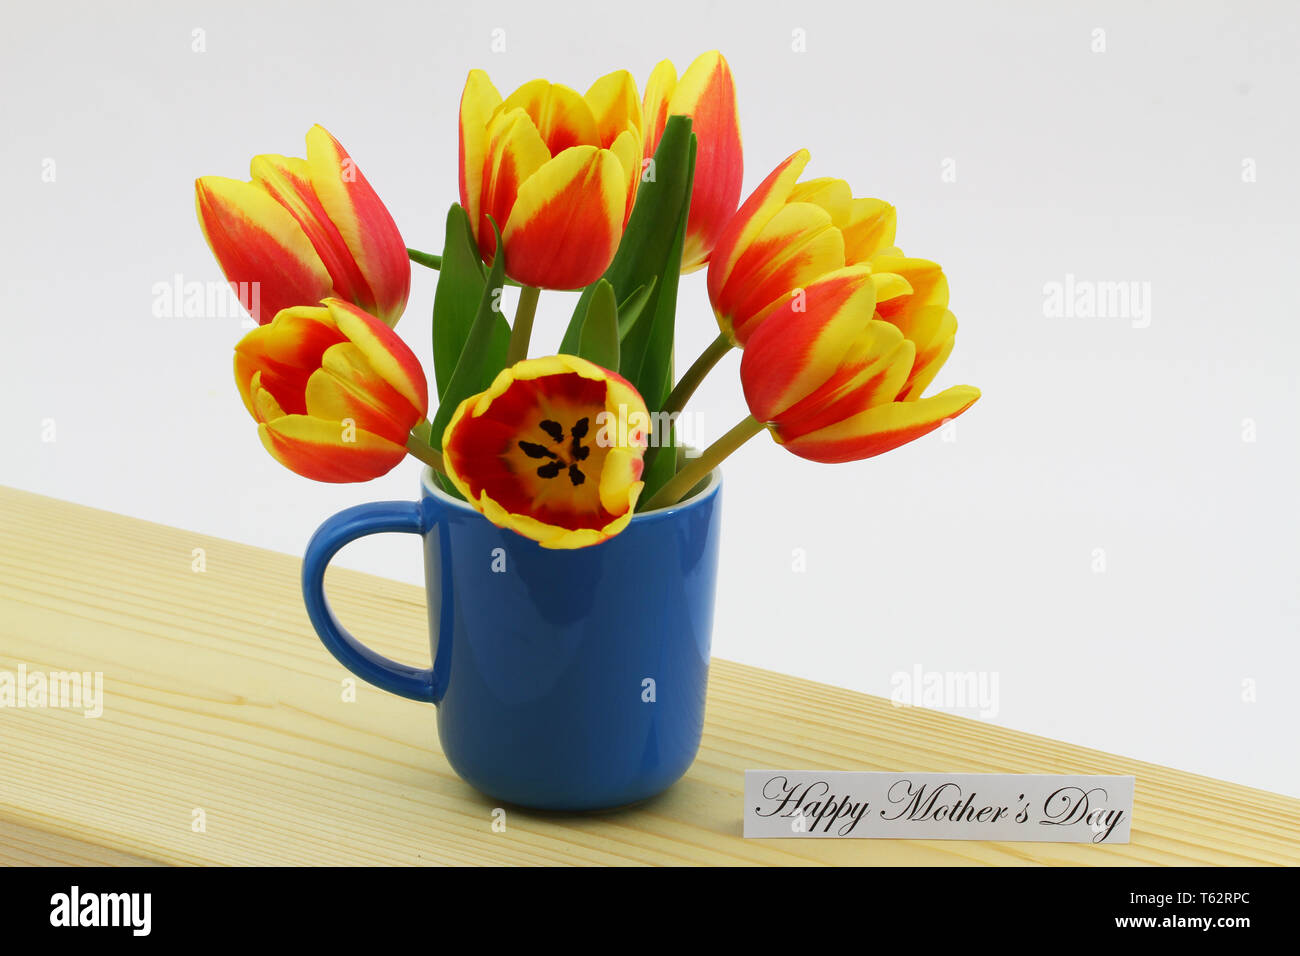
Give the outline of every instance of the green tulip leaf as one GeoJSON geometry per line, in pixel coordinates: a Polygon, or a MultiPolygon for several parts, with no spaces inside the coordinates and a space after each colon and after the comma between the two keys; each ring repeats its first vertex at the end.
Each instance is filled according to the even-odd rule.
{"type": "MultiPolygon", "coordinates": [[[[673,351],[678,283],[687,224],[696,150],[696,138],[692,133],[688,138],[684,166],[683,197],[672,240],[667,252],[658,293],[654,296],[653,311],[633,327],[623,345],[622,373],[638,388],[652,413],[662,408],[673,386],[673,351]],[[629,360],[629,351],[634,360],[640,344],[639,365],[629,360]]],[[[640,500],[647,503],[675,474],[677,456],[672,453],[676,444],[675,428],[670,422],[666,430],[661,422],[653,431],[658,444],[648,450],[643,475],[645,487],[640,500]]]]}
{"type": "Polygon", "coordinates": [[[582,326],[579,339],[578,356],[610,370],[617,370],[619,366],[620,345],[619,340],[619,318],[618,309],[612,285],[602,277],[595,285],[582,326]]]}
{"type": "Polygon", "coordinates": [[[474,317],[455,367],[432,420],[431,445],[436,449],[441,449],[444,430],[459,404],[465,399],[485,390],[505,366],[510,332],[509,324],[502,311],[502,291],[504,284],[504,251],[497,231],[497,253],[484,285],[474,317]]]}
{"type": "Polygon", "coordinates": [[[487,277],[466,213],[459,205],[453,203],[447,216],[444,250],[438,266],[439,273],[434,302],[432,332],[434,368],[438,397],[444,396],[466,344],[482,298],[487,277]]]}
{"type": "MultiPolygon", "coordinates": [[[[693,170],[695,141],[689,116],[669,116],[649,172],[639,187],[638,196],[622,240],[604,276],[612,286],[617,300],[625,301],[643,287],[653,282],[634,324],[629,324],[620,346],[620,371],[641,393],[652,413],[660,408],[669,391],[663,387],[671,373],[673,311],[680,269],[681,245],[677,238],[688,216],[693,170]],[[666,300],[670,309],[664,327],[655,330],[663,313],[658,305],[666,300]],[[647,362],[647,350],[653,348],[657,354],[647,362]]],[[[561,352],[572,353],[578,348],[582,327],[595,285],[583,291],[561,344],[561,352]]]]}
{"type": "MultiPolygon", "coordinates": [[[[407,249],[408,257],[412,262],[434,271],[440,271],[442,264],[442,256],[424,252],[408,247],[407,249]]],[[[519,288],[521,284],[507,276],[504,283],[508,286],[519,288]]]]}
{"type": "Polygon", "coordinates": [[[640,287],[618,304],[618,333],[620,341],[625,337],[643,313],[657,283],[657,278],[653,277],[648,283],[640,287]]]}
{"type": "Polygon", "coordinates": [[[413,427],[412,432],[416,438],[426,444],[430,444],[431,424],[427,419],[418,423],[413,427]]]}
{"type": "MultiPolygon", "coordinates": [[[[693,180],[696,145],[689,116],[669,116],[651,167],[654,173],[641,182],[637,199],[621,243],[605,275],[618,300],[635,307],[621,330],[619,372],[638,389],[652,415],[661,409],[671,389],[673,374],[673,339],[678,281],[693,180]],[[637,305],[634,299],[642,293],[645,299],[637,305]]],[[[646,502],[674,474],[675,454],[657,454],[657,448],[649,449],[643,479],[647,485],[639,500],[646,502]]],[[[579,347],[583,326],[595,285],[584,290],[562,342],[561,352],[570,352],[579,347]]],[[[655,428],[656,441],[671,445],[675,440],[674,429],[655,428]]]]}

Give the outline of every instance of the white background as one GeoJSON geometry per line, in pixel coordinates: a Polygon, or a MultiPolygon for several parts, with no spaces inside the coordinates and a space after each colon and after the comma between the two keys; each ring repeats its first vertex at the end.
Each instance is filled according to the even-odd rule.
{"type": "MultiPolygon", "coordinates": [[[[395,216],[409,245],[437,251],[447,206],[456,199],[456,106],[467,69],[484,66],[504,93],[538,74],[583,89],[599,74],[626,66],[642,81],[663,56],[683,67],[702,50],[722,48],[738,79],[748,190],[798,146],[813,150],[808,175],[836,175],[899,206],[901,247],[945,264],[961,329],[955,353],[934,386],[973,383],[985,394],[945,442],[938,433],[880,459],[834,467],[800,461],[761,436],[726,464],[724,543],[715,639],[717,655],[887,696],[895,671],[983,671],[999,678],[998,724],[1300,796],[1297,509],[1300,318],[1293,290],[1300,251],[1297,12],[1286,3],[678,4],[489,4],[258,3],[41,4],[8,11],[0,47],[0,205],[4,340],[0,355],[0,483],[295,554],[327,515],[359,501],[415,495],[416,462],[366,486],[317,486],[282,469],[263,452],[230,378],[238,318],[154,316],[155,283],[221,279],[194,220],[192,179],[205,173],[244,177],[253,153],[302,154],[305,130],[320,121],[345,143],[395,216]],[[1150,283],[1151,320],[1045,317],[1044,285],[1078,279],[1150,283]]],[[[733,353],[693,403],[711,439],[744,415],[733,353]]],[[[716,333],[700,272],[682,281],[677,356],[683,367],[716,333]]],[[[342,563],[419,583],[417,545],[399,537],[350,547],[342,563]]],[[[427,364],[434,275],[419,271],[401,331],[427,364]]],[[[555,348],[572,296],[545,294],[534,349],[555,348]]]]}

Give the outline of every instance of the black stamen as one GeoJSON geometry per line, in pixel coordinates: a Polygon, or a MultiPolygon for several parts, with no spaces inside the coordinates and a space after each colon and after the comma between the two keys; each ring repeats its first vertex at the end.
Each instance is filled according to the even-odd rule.
{"type": "Polygon", "coordinates": [[[553,460],[558,459],[556,453],[542,445],[535,443],[524,441],[519,441],[518,445],[523,452],[530,458],[549,458],[553,460]]]}
{"type": "MultiPolygon", "coordinates": [[[[556,452],[542,444],[522,440],[517,442],[519,448],[529,457],[535,459],[550,459],[536,469],[537,476],[547,479],[555,478],[566,471],[572,486],[580,486],[586,481],[586,477],[577,464],[590,457],[591,449],[582,445],[581,441],[589,432],[590,418],[584,417],[575,422],[569,431],[572,437],[569,450],[569,461],[556,452]]],[[[564,428],[557,422],[547,419],[539,422],[539,427],[557,444],[563,444],[564,428]]]]}
{"type": "Polygon", "coordinates": [[[589,428],[589,420],[586,416],[574,423],[570,431],[572,436],[570,451],[570,457],[575,461],[583,461],[590,455],[590,449],[582,446],[581,439],[587,435],[589,428]]]}

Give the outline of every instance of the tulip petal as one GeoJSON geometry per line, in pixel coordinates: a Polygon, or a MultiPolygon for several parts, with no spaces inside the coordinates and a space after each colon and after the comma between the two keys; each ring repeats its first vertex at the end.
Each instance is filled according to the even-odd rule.
{"type": "Polygon", "coordinates": [[[253,373],[249,386],[249,398],[246,403],[255,420],[261,423],[282,417],[286,414],[269,390],[263,387],[261,381],[262,373],[258,371],[253,373]]]}
{"type": "Polygon", "coordinates": [[[475,68],[469,72],[461,100],[459,114],[459,188],[461,201],[477,239],[480,220],[482,181],[488,141],[488,127],[493,114],[502,102],[502,98],[484,71],[475,68]]]}
{"type": "Polygon", "coordinates": [[[626,431],[606,439],[609,446],[601,473],[599,494],[602,505],[609,513],[620,514],[624,508],[629,517],[643,489],[644,454],[649,438],[647,431],[651,425],[642,396],[626,379],[614,372],[602,370],[607,377],[606,407],[612,410],[611,419],[626,431]],[[643,421],[637,420],[638,414],[647,414],[643,421]]]}
{"type": "Polygon", "coordinates": [[[325,303],[340,332],[354,345],[369,367],[378,378],[396,390],[415,412],[414,418],[403,430],[404,435],[428,410],[427,380],[416,356],[396,332],[371,315],[351,304],[338,299],[326,299],[325,303]]]}
{"type": "Polygon", "coordinates": [[[677,76],[675,68],[671,61],[665,59],[657,64],[653,70],[647,83],[643,104],[643,109],[645,128],[643,158],[649,158],[654,155],[666,126],[670,101],[677,84],[677,76]]]}
{"type": "Polygon", "coordinates": [[[334,294],[354,302],[373,304],[373,294],[336,226],[330,219],[311,186],[308,163],[302,159],[269,154],[254,157],[251,163],[251,178],[291,213],[303,230],[331,276],[334,294]]]}
{"type": "Polygon", "coordinates": [[[918,399],[940,370],[953,349],[957,327],[956,317],[949,311],[938,306],[923,311],[919,318],[912,338],[917,344],[917,356],[912,373],[900,394],[900,399],[908,401],[918,399]]]}
{"type": "Polygon", "coordinates": [[[627,194],[624,213],[624,228],[630,218],[639,186],[642,172],[640,146],[635,134],[630,130],[626,130],[614,140],[610,150],[619,160],[623,167],[627,183],[627,194]]]}
{"type": "Polygon", "coordinates": [[[599,144],[600,136],[595,117],[591,107],[581,94],[568,87],[540,79],[525,84],[505,99],[497,111],[498,115],[516,109],[525,109],[546,145],[551,156],[557,156],[565,150],[577,146],[599,144]]]}
{"type": "Polygon", "coordinates": [[[328,348],[322,357],[321,367],[311,374],[305,388],[305,399],[308,416],[342,423],[350,420],[359,428],[404,445],[414,424],[423,418],[424,412],[410,403],[391,385],[377,375],[360,349],[353,342],[343,342],[328,348]]]}
{"type": "Polygon", "coordinates": [[[743,353],[740,372],[743,390],[752,415],[761,422],[771,422],[813,392],[836,373],[845,355],[860,347],[864,336],[869,332],[874,308],[874,288],[867,267],[857,266],[839,269],[808,285],[802,302],[785,302],[754,331],[743,353]]]}
{"type": "Polygon", "coordinates": [[[939,349],[923,360],[919,355],[910,378],[899,394],[899,400],[912,402],[917,401],[936,376],[950,355],[955,345],[955,338],[948,338],[939,349]]]}
{"type": "Polygon", "coordinates": [[[888,323],[872,321],[866,332],[842,358],[839,366],[831,376],[803,399],[783,412],[778,418],[774,432],[781,441],[790,441],[847,419],[869,408],[895,401],[913,366],[915,355],[915,344],[903,338],[896,328],[888,323]]]}
{"type": "Polygon", "coordinates": [[[410,265],[405,244],[391,215],[358,167],[335,138],[317,124],[307,134],[307,161],[312,187],[328,217],[334,224],[369,286],[373,300],[358,302],[361,306],[379,317],[389,326],[395,325],[404,310],[410,288],[410,265]]]}
{"type": "Polygon", "coordinates": [[[594,117],[598,134],[595,144],[608,149],[623,132],[631,130],[639,138],[643,131],[643,114],[641,101],[638,97],[635,80],[627,70],[616,70],[596,80],[588,90],[584,97],[594,117]]]}
{"type": "Polygon", "coordinates": [[[980,391],[974,387],[962,385],[952,387],[934,396],[916,401],[893,402],[873,407],[843,421],[783,443],[788,450],[801,457],[822,463],[838,463],[864,459],[887,452],[924,435],[965,411],[980,397],[980,391]]]}
{"type": "Polygon", "coordinates": [[[259,422],[263,420],[258,413],[258,403],[254,400],[253,391],[255,380],[258,388],[262,388],[260,380],[260,371],[253,359],[236,351],[234,357],[234,373],[238,391],[245,408],[254,419],[259,422]]]}
{"type": "Polygon", "coordinates": [[[600,476],[598,491],[602,507],[611,514],[631,514],[644,486],[640,480],[643,472],[644,461],[641,453],[615,447],[608,452],[600,476]]]}
{"type": "Polygon", "coordinates": [[[885,273],[872,271],[872,282],[876,291],[877,309],[881,302],[901,296],[912,294],[913,289],[909,282],[901,276],[894,273],[885,273]]]}
{"type": "Polygon", "coordinates": [[[621,238],[627,188],[623,165],[611,151],[581,145],[560,153],[522,183],[502,237],[506,247],[507,274],[523,284],[556,289],[577,289],[598,280],[610,263],[621,238]]]}
{"type": "Polygon", "coordinates": [[[269,392],[288,414],[302,414],[306,412],[303,396],[307,381],[312,371],[319,367],[321,357],[327,349],[344,338],[325,307],[297,306],[281,310],[272,321],[248,332],[235,346],[235,377],[244,404],[254,418],[260,420],[252,393],[254,376],[258,377],[259,387],[269,392]]]}
{"type": "Polygon", "coordinates": [[[489,262],[495,254],[496,237],[489,218],[501,229],[507,222],[517,199],[520,185],[550,160],[551,155],[527,112],[521,108],[498,112],[490,125],[485,166],[483,170],[479,220],[476,225],[480,251],[489,262]]]}
{"type": "Polygon", "coordinates": [[[790,192],[788,202],[809,202],[820,206],[830,214],[832,221],[837,228],[843,229],[848,226],[851,220],[853,208],[853,199],[850,185],[845,180],[826,177],[799,182],[790,192]]]}
{"type": "Polygon", "coordinates": [[[895,241],[897,218],[895,206],[878,199],[856,198],[852,200],[851,212],[848,223],[843,226],[846,248],[846,260],[851,264],[867,261],[873,256],[891,250],[895,241]]]}
{"type": "Polygon", "coordinates": [[[785,204],[798,178],[811,158],[807,149],[800,149],[775,168],[746,200],[723,231],[714,247],[710,260],[707,283],[708,293],[716,311],[720,291],[727,284],[738,261],[753,240],[785,204]]]}
{"type": "Polygon", "coordinates": [[[911,295],[897,297],[878,303],[877,309],[881,318],[899,326],[906,337],[915,339],[914,329],[922,312],[935,307],[946,309],[949,299],[949,289],[947,280],[938,264],[928,260],[898,255],[882,255],[873,256],[869,262],[873,271],[900,275],[912,286],[911,295]]]}
{"type": "Polygon", "coordinates": [[[267,324],[283,308],[314,302],[330,294],[333,283],[329,272],[294,216],[264,190],[251,183],[215,176],[205,176],[196,181],[196,208],[202,231],[226,278],[258,324],[267,324]]]}
{"type": "Polygon", "coordinates": [[[820,206],[809,203],[791,203],[780,208],[753,239],[733,269],[728,283],[714,303],[720,318],[736,342],[743,347],[750,335],[772,311],[788,301],[816,279],[845,266],[842,234],[833,226],[830,214],[820,206]]]}
{"type": "Polygon", "coordinates": [[[743,155],[734,81],[727,61],[717,50],[700,55],[689,67],[674,88],[668,113],[690,115],[697,144],[694,182],[683,254],[682,271],[689,272],[706,264],[718,240],[737,208],[743,179],[743,155]]]}
{"type": "Polygon", "coordinates": [[[624,529],[633,517],[633,512],[629,510],[600,528],[582,528],[572,529],[550,524],[527,515],[508,512],[484,493],[481,499],[477,502],[486,518],[499,527],[506,528],[538,542],[541,547],[549,549],[576,549],[601,543],[624,529]]]}
{"type": "Polygon", "coordinates": [[[365,481],[386,474],[406,457],[406,447],[354,426],[344,426],[338,421],[329,421],[304,415],[288,415],[259,425],[259,436],[270,454],[284,466],[297,473],[313,480],[336,483],[365,481]]]}

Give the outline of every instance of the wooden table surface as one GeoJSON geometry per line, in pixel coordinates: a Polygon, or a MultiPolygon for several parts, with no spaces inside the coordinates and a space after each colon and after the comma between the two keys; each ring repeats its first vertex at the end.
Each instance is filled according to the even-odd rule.
{"type": "MultiPolygon", "coordinates": [[[[665,794],[633,808],[593,815],[546,814],[507,809],[504,832],[492,829],[494,804],[457,778],[439,752],[432,706],[398,699],[357,681],[355,702],[343,701],[344,671],[315,639],[299,598],[299,559],[16,491],[0,488],[0,670],[103,672],[103,716],[88,719],[75,709],[0,707],[0,862],[11,864],[1244,864],[1300,864],[1300,804],[1297,800],[923,709],[894,707],[886,700],[714,659],[702,750],[689,774],[665,794]],[[742,781],[745,768],[1135,774],[1137,791],[1131,844],[1116,846],[948,841],[742,839],[742,781]],[[202,548],[204,570],[195,571],[196,548],[202,548]]],[[[335,610],[381,651],[412,664],[429,659],[423,591],[408,585],[336,568],[326,582],[335,610]]]]}

